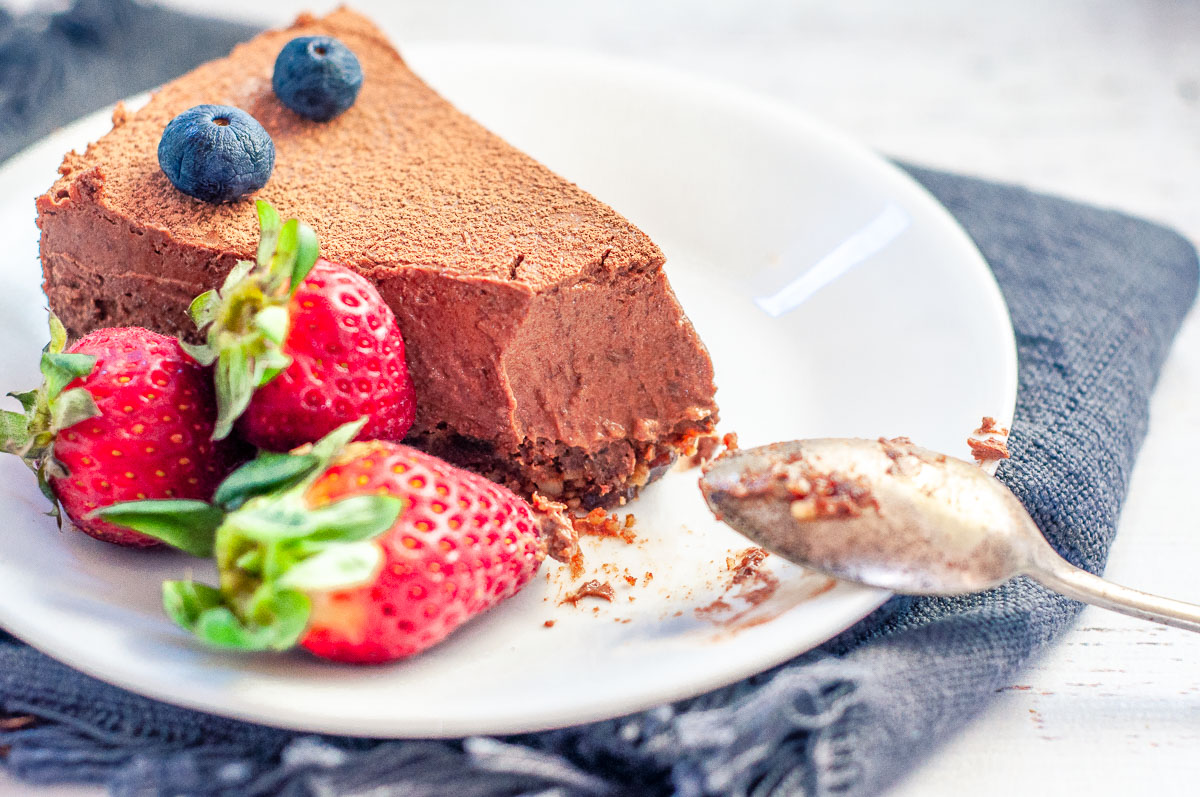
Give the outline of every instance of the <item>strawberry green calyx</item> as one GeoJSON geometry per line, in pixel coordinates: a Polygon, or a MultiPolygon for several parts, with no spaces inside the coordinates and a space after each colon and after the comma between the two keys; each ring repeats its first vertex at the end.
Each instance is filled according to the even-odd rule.
{"type": "Polygon", "coordinates": [[[229,273],[220,288],[196,296],[189,308],[189,314],[199,330],[206,331],[206,342],[200,345],[184,344],[187,352],[203,365],[215,364],[214,375],[218,408],[218,415],[212,438],[217,441],[228,436],[234,423],[247,408],[256,389],[267,383],[291,364],[291,358],[281,350],[289,327],[288,306],[291,296],[319,258],[319,244],[313,229],[294,218],[281,223],[279,215],[268,202],[257,200],[260,239],[255,261],[239,261],[229,273]]]}
{"type": "Polygon", "coordinates": [[[66,476],[66,469],[54,456],[53,449],[56,436],[62,430],[100,414],[92,395],[84,388],[65,389],[73,380],[88,376],[95,366],[96,358],[90,355],[65,352],[67,333],[60,320],[52,312],[49,317],[50,340],[42,352],[40,367],[44,380],[42,386],[32,391],[8,394],[20,402],[23,412],[0,411],[0,450],[18,456],[36,473],[40,490],[52,503],[51,515],[61,521],[58,501],[50,484],[50,479],[66,476]]]}
{"type": "Polygon", "coordinates": [[[366,423],[366,418],[340,427],[313,445],[289,454],[265,453],[233,472],[219,487],[212,504],[199,501],[135,501],[97,509],[92,516],[145,534],[193,555],[216,558],[221,581],[217,587],[186,581],[167,581],[163,587],[164,608],[169,617],[209,645],[244,650],[283,650],[298,644],[308,625],[311,609],[310,593],[354,587],[372,580],[381,565],[384,554],[372,540],[393,526],[404,507],[400,498],[381,495],[358,495],[315,507],[307,502],[306,493],[366,423]]]}

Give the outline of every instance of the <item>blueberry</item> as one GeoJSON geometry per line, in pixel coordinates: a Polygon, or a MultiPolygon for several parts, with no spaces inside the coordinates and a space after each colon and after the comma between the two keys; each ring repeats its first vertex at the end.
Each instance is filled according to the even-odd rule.
{"type": "Polygon", "coordinates": [[[328,121],[348,109],[355,101],[363,80],[362,68],[355,54],[336,38],[325,36],[308,36],[292,39],[282,48],[275,62],[272,82],[273,90],[282,103],[301,116],[316,121],[328,121]]]}
{"type": "Polygon", "coordinates": [[[158,146],[158,158],[160,166],[172,184],[181,191],[200,200],[213,203],[229,202],[249,194],[263,187],[271,176],[275,158],[275,146],[269,134],[256,119],[241,109],[219,105],[197,105],[183,112],[170,121],[164,130],[158,146]]]}

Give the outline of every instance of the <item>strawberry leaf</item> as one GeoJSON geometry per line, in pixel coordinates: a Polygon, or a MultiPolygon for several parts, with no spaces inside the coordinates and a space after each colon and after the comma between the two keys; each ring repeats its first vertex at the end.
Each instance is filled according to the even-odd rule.
{"type": "Polygon", "coordinates": [[[404,508],[404,501],[397,497],[385,495],[360,495],[345,498],[310,511],[308,522],[312,529],[305,539],[313,541],[350,543],[373,539],[393,526],[404,508]]]}
{"type": "Polygon", "coordinates": [[[260,240],[255,259],[260,266],[267,267],[276,249],[281,227],[281,220],[276,210],[267,202],[263,200],[256,200],[256,207],[260,230],[260,240]]]}
{"type": "Polygon", "coordinates": [[[274,294],[287,285],[291,278],[296,263],[299,246],[299,220],[293,218],[284,223],[280,231],[273,256],[270,262],[268,284],[268,291],[274,294]]]}
{"type": "Polygon", "coordinates": [[[354,421],[348,422],[336,428],[312,445],[311,453],[319,458],[324,469],[360,432],[368,420],[366,415],[354,421]]]}
{"type": "MultiPolygon", "coordinates": [[[[271,368],[264,368],[258,383],[259,388],[260,387],[268,383],[281,373],[286,367],[285,365],[281,367],[271,368]]],[[[286,364],[290,365],[290,361],[286,364]]]]}
{"type": "Polygon", "coordinates": [[[207,344],[193,344],[183,340],[179,340],[180,347],[199,364],[205,367],[211,366],[216,361],[218,354],[217,350],[213,347],[207,344]]]}
{"type": "Polygon", "coordinates": [[[37,406],[39,395],[39,390],[32,390],[19,393],[10,391],[7,395],[18,400],[26,414],[27,414],[37,406]]]}
{"type": "Polygon", "coordinates": [[[216,290],[209,290],[197,296],[190,304],[188,310],[189,316],[195,325],[197,329],[203,329],[215,320],[220,307],[220,296],[216,290]]]}
{"type": "Polygon", "coordinates": [[[19,453],[26,448],[29,439],[28,418],[23,414],[10,411],[0,411],[0,450],[10,453],[19,453]]]}
{"type": "Polygon", "coordinates": [[[289,325],[289,318],[287,308],[279,304],[262,309],[254,318],[254,326],[265,335],[267,339],[276,344],[281,345],[286,337],[289,325]]]}
{"type": "Polygon", "coordinates": [[[300,223],[298,230],[297,255],[291,274],[289,295],[295,293],[315,264],[320,254],[319,242],[315,232],[306,224],[300,223]]]}
{"type": "Polygon", "coordinates": [[[50,477],[59,475],[56,471],[61,470],[61,465],[51,457],[48,456],[38,461],[35,468],[39,490],[50,503],[52,508],[45,514],[55,519],[58,527],[61,531],[62,525],[62,518],[60,504],[58,498],[49,482],[50,477]]]}
{"type": "Polygon", "coordinates": [[[294,646],[300,639],[306,629],[311,612],[311,603],[303,593],[293,590],[278,590],[270,593],[265,600],[257,601],[254,622],[243,622],[227,606],[219,606],[201,611],[191,629],[202,640],[215,646],[248,651],[283,650],[294,646]]]}
{"type": "Polygon", "coordinates": [[[101,412],[91,394],[85,388],[75,388],[62,393],[50,403],[50,431],[55,433],[88,419],[99,416],[101,412]]]}
{"type": "MultiPolygon", "coordinates": [[[[272,616],[269,625],[260,625],[269,648],[273,650],[285,650],[297,644],[307,627],[311,613],[311,603],[309,598],[300,591],[286,589],[273,591],[267,606],[272,616]]],[[[262,615],[263,607],[261,603],[256,608],[256,618],[262,615]]]]}
{"type": "Polygon", "coordinates": [[[268,349],[255,359],[254,378],[255,388],[260,387],[268,383],[291,364],[292,358],[277,349],[268,349]]]}
{"type": "Polygon", "coordinates": [[[246,278],[256,265],[255,261],[239,260],[227,275],[222,283],[219,294],[223,297],[246,278]]]}
{"type": "Polygon", "coordinates": [[[212,646],[247,651],[259,651],[269,649],[266,643],[239,619],[233,613],[228,607],[221,606],[201,612],[191,629],[198,638],[212,646]]]}
{"type": "Polygon", "coordinates": [[[101,519],[107,522],[142,533],[192,555],[207,558],[213,556],[216,533],[226,515],[220,508],[201,501],[191,500],[147,500],[113,504],[93,511],[88,517],[101,519]]]}
{"type": "Polygon", "coordinates": [[[378,571],[383,559],[383,553],[378,544],[370,541],[361,541],[352,543],[332,545],[290,567],[275,582],[278,586],[308,592],[350,588],[370,581],[378,571]]]}
{"type": "Polygon", "coordinates": [[[245,410],[252,398],[255,386],[250,366],[244,348],[236,346],[222,352],[216,363],[215,377],[218,412],[212,436],[213,441],[226,438],[232,430],[233,423],[245,410]]]}
{"type": "Polygon", "coordinates": [[[41,365],[41,370],[45,378],[45,389],[47,397],[50,401],[55,400],[66,386],[75,379],[86,376],[92,372],[96,362],[96,358],[90,355],[80,354],[71,354],[48,351],[42,354],[41,365]]]}
{"type": "Polygon", "coordinates": [[[249,504],[227,516],[226,526],[242,538],[266,545],[285,542],[305,540],[320,542],[354,542],[374,538],[393,525],[403,509],[403,500],[392,496],[376,495],[351,496],[318,508],[309,508],[300,500],[283,499],[249,504]]]}
{"type": "Polygon", "coordinates": [[[162,589],[163,603],[167,615],[178,625],[189,630],[193,630],[201,615],[206,611],[222,606],[223,600],[221,593],[217,589],[207,585],[188,580],[164,582],[162,589]]]}
{"type": "Polygon", "coordinates": [[[227,528],[238,538],[267,545],[301,539],[308,536],[317,527],[311,523],[308,510],[300,500],[270,500],[257,503],[250,503],[227,517],[227,528]]]}
{"type": "Polygon", "coordinates": [[[231,473],[219,486],[214,497],[214,502],[230,511],[237,509],[252,497],[287,489],[312,472],[321,463],[317,456],[311,455],[276,454],[264,452],[255,459],[243,465],[231,473]]]}
{"type": "Polygon", "coordinates": [[[50,338],[45,350],[50,353],[58,353],[64,351],[68,337],[65,327],[55,313],[51,311],[48,318],[50,338]]]}
{"type": "Polygon", "coordinates": [[[257,547],[239,556],[235,561],[236,568],[249,574],[249,575],[261,577],[264,564],[265,555],[264,551],[261,547],[257,547]]]}

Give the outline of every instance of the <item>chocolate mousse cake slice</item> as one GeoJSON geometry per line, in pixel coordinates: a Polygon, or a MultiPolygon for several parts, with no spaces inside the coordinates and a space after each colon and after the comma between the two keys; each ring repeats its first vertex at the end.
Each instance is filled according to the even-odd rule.
{"type": "Polygon", "coordinates": [[[362,16],[341,9],[321,19],[303,15],[288,29],[268,32],[163,87],[136,113],[117,108],[112,130],[82,153],[67,154],[55,184],[37,202],[45,290],[51,306],[75,336],[101,326],[139,325],[185,337],[193,334],[185,309],[194,296],[216,285],[238,259],[253,257],[258,233],[252,197],[224,205],[208,204],[177,192],[160,169],[155,152],[164,127],[175,115],[197,104],[227,104],[249,111],[270,133],[276,146],[274,173],[257,196],[314,227],[326,258],[352,267],[374,281],[395,312],[405,339],[419,404],[409,442],[528,493],[535,491],[588,506],[611,505],[631,495],[713,427],[716,417],[712,364],[663,273],[664,255],[648,237],[611,208],[516,150],[451,106],[413,74],[379,30],[362,16]],[[337,37],[356,53],[366,77],[353,107],[329,122],[308,121],[286,108],[271,91],[272,66],[282,46],[296,36],[322,34],[337,37]]]}

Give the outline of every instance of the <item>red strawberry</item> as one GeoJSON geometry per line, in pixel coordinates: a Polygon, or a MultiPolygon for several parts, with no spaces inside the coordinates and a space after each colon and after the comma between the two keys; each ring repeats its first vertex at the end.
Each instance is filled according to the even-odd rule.
{"type": "Polygon", "coordinates": [[[349,589],[312,593],[313,615],[301,644],[317,656],[343,661],[382,661],[408,656],[436,644],[471,617],[513,595],[531,579],[544,556],[537,523],[530,506],[503,487],[409,447],[393,443],[355,443],[311,487],[306,495],[314,507],[355,495],[373,494],[397,496],[405,505],[397,521],[375,541],[384,552],[379,571],[371,582],[349,589]]]}
{"type": "Polygon", "coordinates": [[[321,438],[343,423],[364,416],[370,419],[360,434],[361,439],[401,440],[414,422],[415,395],[406,364],[404,343],[394,315],[371,283],[355,271],[319,258],[288,303],[289,330],[280,347],[292,364],[257,390],[238,426],[240,433],[257,447],[280,452],[321,438]]]}
{"type": "Polygon", "coordinates": [[[87,335],[63,353],[66,335],[56,318],[51,317],[51,342],[41,361],[46,380],[42,388],[19,396],[27,414],[5,413],[5,450],[22,455],[40,475],[44,491],[59,502],[73,523],[88,535],[120,545],[142,547],[158,544],[155,539],[87,516],[91,511],[117,502],[159,498],[209,499],[233,464],[230,444],[210,442],[215,406],[210,374],[181,349],[179,341],[141,328],[102,329],[87,335]]]}
{"type": "Polygon", "coordinates": [[[436,644],[472,617],[512,595],[532,579],[544,557],[543,528],[557,522],[551,515],[540,515],[506,488],[399,443],[374,441],[341,445],[357,433],[362,423],[345,425],[311,448],[288,455],[266,454],[232,474],[216,495],[219,511],[199,503],[182,511],[178,501],[158,512],[161,502],[139,502],[103,511],[109,520],[152,531],[173,544],[200,555],[215,552],[221,576],[219,589],[189,582],[168,582],[163,591],[167,611],[177,622],[212,644],[251,650],[282,649],[300,645],[319,657],[348,662],[383,662],[410,656],[436,644]]]}
{"type": "Polygon", "coordinates": [[[367,417],[361,439],[401,440],[408,431],[415,415],[415,397],[405,358],[405,347],[393,313],[370,282],[350,269],[318,258],[318,243],[312,230],[293,218],[282,224],[269,203],[257,202],[261,236],[256,262],[242,261],[229,274],[219,291],[209,291],[194,300],[190,313],[200,329],[207,329],[206,345],[188,349],[204,364],[216,362],[215,376],[219,409],[215,438],[225,438],[236,420],[245,438],[257,447],[280,452],[319,439],[344,423],[367,417]]]}

